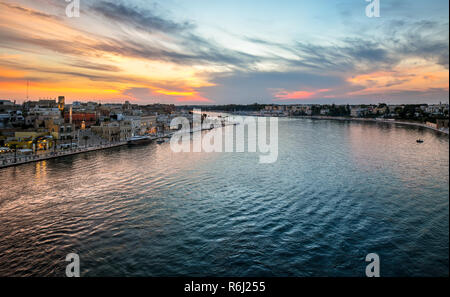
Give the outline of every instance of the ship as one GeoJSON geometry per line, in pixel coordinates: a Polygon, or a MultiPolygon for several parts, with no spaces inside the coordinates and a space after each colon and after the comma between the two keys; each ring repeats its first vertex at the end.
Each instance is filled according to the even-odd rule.
{"type": "Polygon", "coordinates": [[[148,136],[133,136],[126,142],[130,145],[139,145],[148,144],[152,142],[152,138],[148,136]]]}

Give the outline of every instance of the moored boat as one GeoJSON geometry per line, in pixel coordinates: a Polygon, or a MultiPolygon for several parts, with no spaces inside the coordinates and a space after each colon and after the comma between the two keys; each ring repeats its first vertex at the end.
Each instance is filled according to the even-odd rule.
{"type": "Polygon", "coordinates": [[[133,136],[126,142],[130,145],[135,145],[148,144],[152,142],[152,139],[148,136],[133,136]]]}

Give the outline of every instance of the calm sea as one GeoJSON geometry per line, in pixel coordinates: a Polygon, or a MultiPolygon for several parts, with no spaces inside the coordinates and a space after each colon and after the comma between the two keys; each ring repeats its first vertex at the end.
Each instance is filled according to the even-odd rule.
{"type": "Polygon", "coordinates": [[[65,276],[65,255],[76,252],[80,255],[82,276],[365,276],[365,257],[369,252],[381,255],[381,276],[449,276],[449,139],[427,129],[385,124],[294,119],[279,119],[279,156],[276,164],[259,164],[259,154],[242,153],[172,153],[169,143],[135,147],[124,147],[4,169],[0,169],[0,276],[65,276]],[[418,138],[424,139],[426,143],[416,144],[418,138]]]}

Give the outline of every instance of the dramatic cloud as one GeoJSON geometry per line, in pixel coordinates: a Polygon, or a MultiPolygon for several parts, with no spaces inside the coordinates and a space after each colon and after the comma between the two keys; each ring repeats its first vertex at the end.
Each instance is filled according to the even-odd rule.
{"type": "Polygon", "coordinates": [[[145,9],[140,9],[132,4],[127,6],[125,4],[114,1],[96,1],[88,8],[100,14],[108,19],[108,21],[121,22],[134,26],[142,30],[150,32],[158,31],[166,33],[169,32],[174,32],[183,31],[194,27],[191,23],[187,22],[181,23],[177,23],[154,15],[152,11],[145,9]]]}
{"type": "Polygon", "coordinates": [[[392,1],[383,6],[382,18],[370,19],[364,15],[365,2],[358,6],[348,0],[341,0],[334,4],[299,2],[282,4],[263,2],[264,10],[256,10],[248,3],[235,4],[216,1],[152,2],[137,0],[100,1],[82,0],[81,18],[69,18],[65,16],[65,2],[56,0],[32,0],[0,1],[0,71],[0,97],[24,100],[24,87],[29,81],[32,98],[64,95],[71,100],[131,100],[138,102],[225,104],[229,103],[322,102],[402,102],[448,100],[449,41],[448,36],[448,2],[443,0],[408,2],[404,0],[392,1]],[[300,18],[295,11],[309,11],[300,18]]]}

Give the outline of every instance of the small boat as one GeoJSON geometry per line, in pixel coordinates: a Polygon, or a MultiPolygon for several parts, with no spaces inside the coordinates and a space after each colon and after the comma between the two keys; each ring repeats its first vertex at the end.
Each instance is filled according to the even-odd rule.
{"type": "Polygon", "coordinates": [[[148,136],[133,136],[126,142],[130,145],[135,145],[148,144],[152,142],[152,139],[148,136]]]}
{"type": "Polygon", "coordinates": [[[424,143],[424,140],[420,139],[419,139],[415,142],[420,143],[424,143]]]}
{"type": "Polygon", "coordinates": [[[167,142],[163,139],[158,139],[157,142],[159,144],[163,144],[161,143],[167,142]]]}

